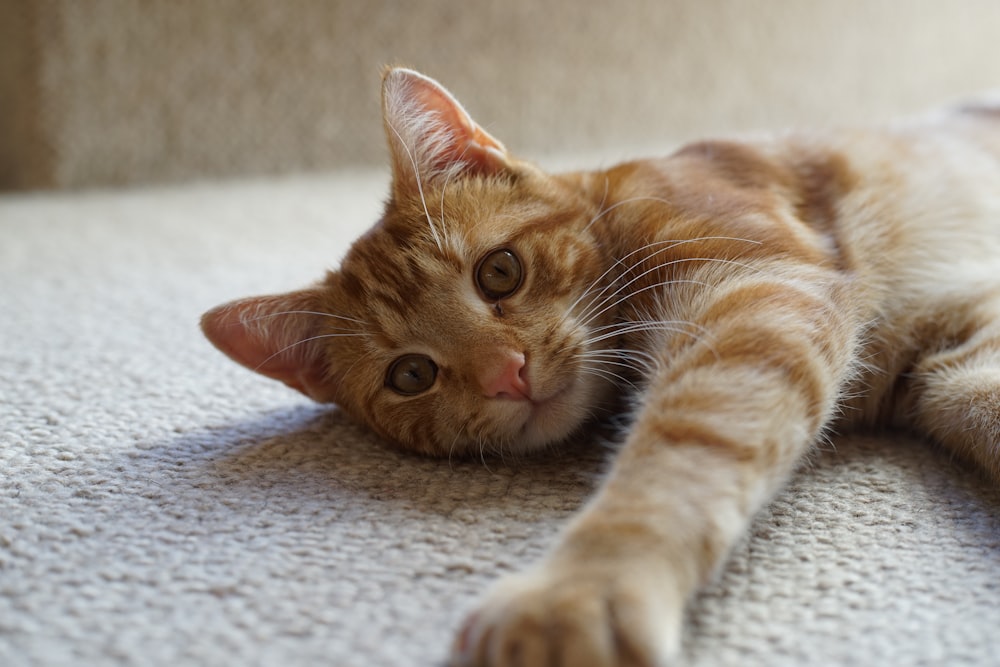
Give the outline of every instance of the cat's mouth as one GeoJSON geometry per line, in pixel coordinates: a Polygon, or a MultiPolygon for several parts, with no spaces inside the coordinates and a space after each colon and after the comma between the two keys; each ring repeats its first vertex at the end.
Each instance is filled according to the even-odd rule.
{"type": "Polygon", "coordinates": [[[570,392],[571,386],[567,385],[558,389],[558,390],[543,398],[534,398],[529,401],[532,408],[532,415],[536,415],[540,411],[544,411],[563,400],[566,395],[570,392]]]}
{"type": "Polygon", "coordinates": [[[587,414],[587,393],[580,385],[578,379],[574,378],[545,396],[533,398],[527,404],[529,408],[517,439],[527,451],[564,439],[577,430],[587,414]]]}
{"type": "Polygon", "coordinates": [[[504,396],[503,402],[507,404],[497,415],[499,419],[497,426],[508,434],[501,439],[518,444],[517,448],[524,452],[536,450],[566,439],[579,430],[593,415],[596,407],[606,398],[601,376],[584,372],[575,364],[576,348],[566,344],[561,349],[566,351],[566,356],[558,355],[550,357],[552,363],[543,368],[532,364],[530,373],[518,374],[524,381],[524,390],[515,400],[510,396],[504,396]]]}

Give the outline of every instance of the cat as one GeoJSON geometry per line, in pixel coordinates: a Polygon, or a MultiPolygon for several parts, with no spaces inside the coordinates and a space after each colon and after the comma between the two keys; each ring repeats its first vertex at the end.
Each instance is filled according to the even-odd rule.
{"type": "Polygon", "coordinates": [[[818,442],[837,431],[891,426],[918,431],[1000,480],[1000,105],[975,105],[888,127],[696,142],[664,158],[634,161],[603,170],[551,175],[513,156],[436,81],[409,69],[391,67],[383,75],[382,105],[393,175],[382,219],[352,246],[337,269],[313,287],[285,294],[241,299],[206,312],[201,325],[209,340],[234,360],[320,401],[330,401],[407,450],[441,456],[525,454],[564,441],[587,424],[624,408],[630,416],[603,484],[536,567],[499,583],[459,631],[452,651],[454,665],[663,665],[679,652],[684,603],[713,575],[756,513],[818,442]]]}

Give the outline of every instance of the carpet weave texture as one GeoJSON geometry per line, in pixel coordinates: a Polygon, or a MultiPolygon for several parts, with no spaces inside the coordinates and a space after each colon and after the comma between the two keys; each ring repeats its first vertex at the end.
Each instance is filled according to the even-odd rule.
{"type": "MultiPolygon", "coordinates": [[[[196,326],[201,311],[230,298],[298,287],[317,278],[375,218],[387,187],[383,173],[349,171],[307,177],[115,192],[5,196],[0,206],[0,665],[329,665],[347,667],[442,665],[456,625],[489,583],[534,561],[595,486],[609,454],[604,444],[581,441],[552,454],[516,462],[429,460],[397,452],[329,406],[319,406],[230,362],[203,340],[196,326]]],[[[822,447],[760,516],[716,581],[693,602],[684,652],[689,665],[996,665],[1000,650],[1000,492],[928,445],[903,438],[855,437],[822,447]]]]}

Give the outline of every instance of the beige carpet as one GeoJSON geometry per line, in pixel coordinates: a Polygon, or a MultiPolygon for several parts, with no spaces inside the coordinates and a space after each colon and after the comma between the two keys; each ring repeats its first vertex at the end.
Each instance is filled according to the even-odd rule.
{"type": "MultiPolygon", "coordinates": [[[[440,665],[458,621],[489,582],[532,561],[592,489],[606,454],[599,443],[581,442],[566,451],[517,466],[426,460],[396,453],[332,408],[318,406],[229,362],[200,337],[196,322],[201,311],[227,298],[303,285],[339,259],[348,241],[373,220],[385,188],[383,174],[346,172],[327,176],[182,188],[0,197],[0,665],[330,665],[348,667],[440,665]]],[[[695,601],[685,648],[687,662],[694,666],[905,665],[995,666],[1000,650],[1000,493],[920,442],[863,438],[823,449],[764,514],[716,583],[695,601]]]]}

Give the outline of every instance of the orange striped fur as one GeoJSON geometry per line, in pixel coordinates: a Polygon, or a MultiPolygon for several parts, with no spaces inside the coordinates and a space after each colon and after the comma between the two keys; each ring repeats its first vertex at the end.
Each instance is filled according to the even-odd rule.
{"type": "Polygon", "coordinates": [[[755,514],[824,433],[889,424],[923,433],[1000,480],[1000,106],[978,105],[891,127],[693,144],[664,159],[632,162],[601,171],[551,175],[513,157],[438,84],[408,69],[391,69],[384,78],[384,115],[393,168],[392,193],[383,216],[323,281],[297,293],[240,300],[206,313],[205,334],[233,359],[322,401],[332,401],[401,447],[442,456],[524,453],[562,441],[589,422],[631,403],[632,420],[604,485],[535,569],[498,585],[458,635],[453,661],[461,665],[659,665],[677,650],[684,602],[710,577],[755,514]]]}

